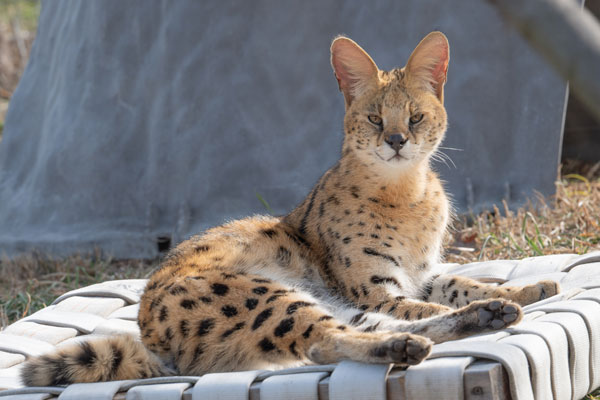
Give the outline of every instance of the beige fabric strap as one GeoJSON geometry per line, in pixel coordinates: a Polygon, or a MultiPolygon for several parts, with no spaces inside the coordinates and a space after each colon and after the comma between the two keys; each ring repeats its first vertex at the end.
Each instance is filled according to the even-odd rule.
{"type": "Polygon", "coordinates": [[[279,375],[270,377],[264,380],[260,386],[260,400],[279,400],[284,399],[307,400],[318,400],[318,383],[329,374],[325,372],[314,372],[312,373],[302,373],[287,375],[279,375]]]}
{"type": "Polygon", "coordinates": [[[46,342],[28,337],[18,336],[0,332],[0,350],[5,352],[21,354],[27,356],[35,356],[50,352],[54,350],[54,346],[46,342]]]}
{"type": "Polygon", "coordinates": [[[529,363],[529,367],[531,379],[531,383],[535,399],[541,400],[554,398],[551,383],[551,359],[550,352],[544,340],[537,335],[527,334],[509,336],[501,340],[500,343],[512,345],[521,349],[527,357],[529,363]]]}
{"type": "Polygon", "coordinates": [[[405,373],[405,390],[408,399],[461,399],[465,398],[463,379],[464,370],[474,361],[474,357],[444,357],[446,358],[429,359],[418,365],[407,369],[405,373]]]}
{"type": "Polygon", "coordinates": [[[52,304],[57,304],[70,297],[76,296],[120,298],[131,304],[137,303],[140,301],[140,297],[148,280],[142,279],[128,279],[126,280],[116,280],[107,282],[103,282],[68,292],[57,298],[52,304]]]}
{"type": "Polygon", "coordinates": [[[590,373],[590,381],[589,392],[600,386],[600,304],[591,300],[577,299],[573,300],[549,304],[540,306],[539,309],[548,312],[570,312],[579,315],[585,322],[588,334],[587,340],[590,347],[589,359],[590,373]]]}
{"type": "Polygon", "coordinates": [[[565,272],[570,272],[570,270],[579,265],[589,263],[600,262],[600,251],[594,251],[596,252],[591,252],[580,256],[576,256],[563,266],[562,270],[565,272]]]}
{"type": "Polygon", "coordinates": [[[142,385],[133,387],[127,391],[126,400],[180,400],[184,391],[192,385],[189,383],[166,383],[164,384],[142,385]]]}
{"type": "Polygon", "coordinates": [[[249,371],[229,373],[215,373],[202,376],[195,385],[192,392],[192,400],[248,400],[249,396],[249,388],[257,376],[264,371],[256,370],[254,371],[249,371]]]}
{"type": "Polygon", "coordinates": [[[115,394],[121,390],[121,386],[128,381],[109,381],[111,382],[89,383],[72,384],[66,387],[64,391],[59,395],[58,400],[112,400],[115,394]]]}
{"type": "Polygon", "coordinates": [[[3,397],[3,399],[18,400],[43,400],[48,399],[54,397],[54,396],[48,393],[38,393],[32,394],[34,393],[30,394],[22,394],[14,395],[3,397]]]}
{"type": "Polygon", "coordinates": [[[335,369],[330,377],[329,386],[329,400],[360,400],[364,399],[383,400],[387,400],[386,379],[388,374],[393,364],[367,364],[350,361],[342,361],[335,369]]]}
{"type": "Polygon", "coordinates": [[[64,311],[59,311],[53,308],[47,308],[39,311],[24,319],[25,321],[34,322],[41,324],[62,327],[73,328],[84,334],[92,333],[96,327],[104,321],[104,318],[98,316],[93,314],[87,313],[64,311]]]}
{"type": "Polygon", "coordinates": [[[448,268],[446,272],[448,274],[464,276],[486,282],[495,282],[502,283],[507,281],[513,270],[517,267],[518,263],[517,261],[509,260],[497,260],[495,261],[477,262],[448,268]]]}
{"type": "Polygon", "coordinates": [[[536,335],[543,339],[550,353],[551,360],[550,365],[551,366],[550,377],[554,399],[559,400],[566,400],[571,399],[571,382],[569,368],[569,362],[568,341],[565,331],[557,324],[536,320],[531,321],[525,321],[512,328],[507,329],[514,334],[531,334],[536,335]]]}
{"type": "Polygon", "coordinates": [[[502,363],[509,376],[510,389],[512,398],[522,400],[533,400],[534,396],[529,377],[529,370],[527,358],[522,350],[512,345],[500,343],[483,341],[455,341],[442,343],[434,346],[430,358],[449,357],[458,357],[470,356],[495,360],[502,363]]]}
{"type": "Polygon", "coordinates": [[[569,356],[569,369],[571,377],[572,395],[572,399],[580,399],[587,395],[590,384],[589,358],[590,350],[590,346],[588,333],[586,325],[583,319],[578,314],[567,312],[557,312],[542,316],[536,321],[547,322],[551,322],[559,325],[565,332],[568,340],[569,356]]]}

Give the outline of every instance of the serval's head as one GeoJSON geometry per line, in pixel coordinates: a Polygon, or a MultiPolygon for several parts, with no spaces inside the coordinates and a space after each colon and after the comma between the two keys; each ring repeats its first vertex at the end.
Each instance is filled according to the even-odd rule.
{"type": "Polygon", "coordinates": [[[345,97],[346,113],[344,124],[345,135],[343,155],[355,154],[363,163],[385,175],[394,176],[428,160],[442,140],[447,126],[447,118],[443,103],[443,89],[446,78],[449,56],[449,47],[447,39],[441,32],[431,32],[419,43],[411,55],[405,67],[386,71],[379,70],[373,60],[358,44],[346,37],[336,37],[331,46],[331,61],[340,89],[345,97]]]}

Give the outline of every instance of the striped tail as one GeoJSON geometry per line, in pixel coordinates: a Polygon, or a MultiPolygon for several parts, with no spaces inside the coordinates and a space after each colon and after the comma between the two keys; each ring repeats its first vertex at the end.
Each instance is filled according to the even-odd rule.
{"type": "Polygon", "coordinates": [[[74,383],[100,382],[105,381],[135,379],[172,375],[173,371],[165,366],[156,355],[151,352],[140,342],[130,335],[118,335],[120,336],[101,338],[75,344],[60,349],[53,353],[40,356],[27,360],[21,371],[22,382],[27,386],[47,386],[66,385],[74,383]]]}

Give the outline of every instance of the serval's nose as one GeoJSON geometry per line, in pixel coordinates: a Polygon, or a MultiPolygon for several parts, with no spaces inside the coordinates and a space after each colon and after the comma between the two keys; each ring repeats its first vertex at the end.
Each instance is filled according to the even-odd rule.
{"type": "Polygon", "coordinates": [[[408,140],[407,136],[406,138],[401,134],[394,134],[385,138],[385,142],[388,144],[397,152],[402,149],[408,140]]]}

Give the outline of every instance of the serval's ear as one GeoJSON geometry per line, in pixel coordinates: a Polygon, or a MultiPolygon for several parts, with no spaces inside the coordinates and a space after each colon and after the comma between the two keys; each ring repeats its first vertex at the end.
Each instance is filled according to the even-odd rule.
{"type": "Polygon", "coordinates": [[[345,98],[346,108],[350,106],[354,99],[362,94],[369,89],[377,85],[378,77],[378,69],[376,65],[369,55],[357,44],[352,40],[346,37],[342,36],[335,38],[331,46],[331,62],[339,87],[345,98]]]}
{"type": "Polygon", "coordinates": [[[443,88],[446,81],[449,58],[449,45],[446,36],[440,32],[431,32],[419,43],[411,55],[405,69],[409,82],[425,88],[432,91],[443,104],[443,88]]]}

